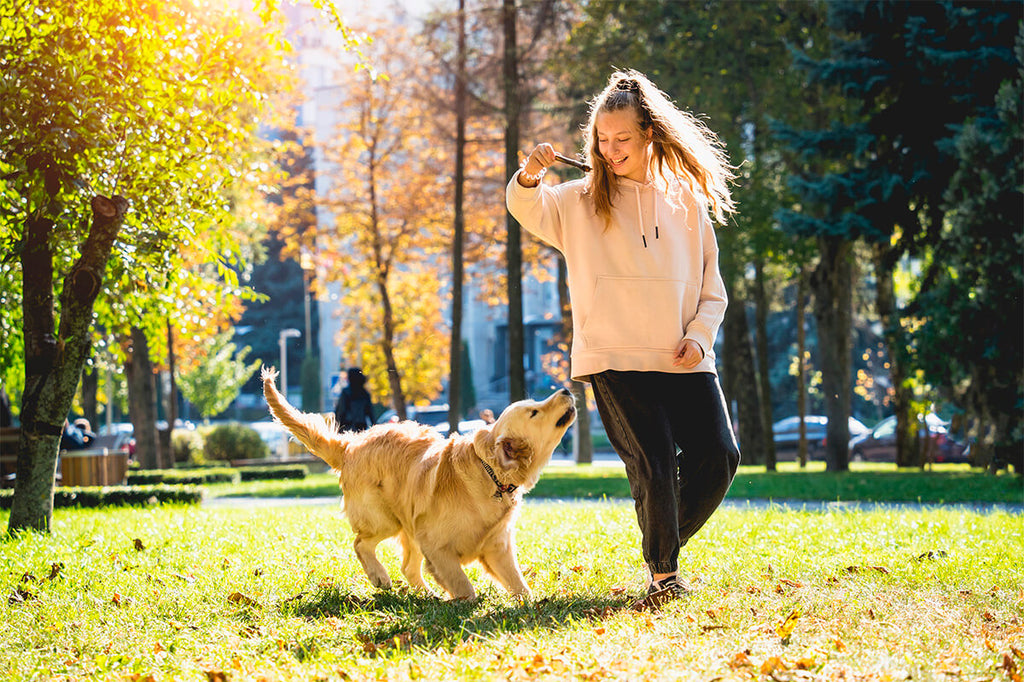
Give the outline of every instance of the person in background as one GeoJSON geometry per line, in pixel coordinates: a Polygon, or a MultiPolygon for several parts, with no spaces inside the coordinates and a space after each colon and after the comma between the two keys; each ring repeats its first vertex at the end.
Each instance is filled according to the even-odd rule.
{"type": "Polygon", "coordinates": [[[81,417],[74,420],[73,424],[81,433],[86,447],[90,447],[97,437],[97,436],[92,430],[89,420],[83,417],[81,417]]]}
{"type": "Polygon", "coordinates": [[[59,447],[61,451],[68,450],[81,450],[87,447],[85,434],[74,424],[65,419],[64,425],[59,447]]]}
{"type": "Polygon", "coordinates": [[[338,431],[362,431],[373,425],[372,399],[365,387],[366,378],[360,368],[348,368],[347,373],[347,384],[342,390],[335,408],[335,417],[338,431]]]}
{"type": "Polygon", "coordinates": [[[624,463],[642,537],[642,551],[647,570],[647,586],[638,608],[685,594],[690,588],[678,577],[680,550],[717,509],[733,480],[740,456],[716,370],[714,344],[728,301],[718,262],[718,246],[711,218],[723,223],[734,208],[728,184],[734,177],[718,137],[695,117],[680,110],[642,74],[635,71],[614,72],[604,90],[592,101],[585,131],[585,161],[590,167],[584,178],[552,186],[540,182],[548,167],[557,161],[552,144],[539,143],[507,185],[507,207],[524,228],[564,254],[567,267],[573,323],[571,378],[592,384],[599,412],[611,443],[624,463]]]}

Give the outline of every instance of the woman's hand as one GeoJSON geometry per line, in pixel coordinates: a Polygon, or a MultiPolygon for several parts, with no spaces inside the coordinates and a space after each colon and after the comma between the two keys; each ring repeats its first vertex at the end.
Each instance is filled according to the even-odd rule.
{"type": "Polygon", "coordinates": [[[691,339],[684,339],[677,345],[673,361],[673,366],[682,366],[688,369],[693,368],[703,360],[704,352],[699,344],[691,339]]]}
{"type": "Polygon", "coordinates": [[[555,162],[555,151],[552,145],[547,143],[541,143],[534,148],[523,167],[518,177],[518,183],[525,187],[536,187],[539,183],[542,176],[547,167],[555,162]]]}

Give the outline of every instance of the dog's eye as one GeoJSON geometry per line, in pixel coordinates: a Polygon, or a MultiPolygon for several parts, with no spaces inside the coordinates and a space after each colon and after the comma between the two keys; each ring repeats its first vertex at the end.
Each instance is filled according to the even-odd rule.
{"type": "Polygon", "coordinates": [[[537,409],[533,409],[530,416],[531,416],[531,418],[536,416],[537,415],[539,411],[537,409]]]}

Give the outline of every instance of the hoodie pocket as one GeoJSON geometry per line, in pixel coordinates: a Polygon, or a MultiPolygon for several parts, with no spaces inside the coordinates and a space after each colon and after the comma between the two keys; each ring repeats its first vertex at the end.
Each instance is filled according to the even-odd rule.
{"type": "Polygon", "coordinates": [[[597,280],[589,313],[581,329],[587,348],[593,350],[604,348],[640,348],[673,351],[684,335],[685,324],[695,316],[699,292],[697,283],[671,279],[601,276],[597,280]]]}

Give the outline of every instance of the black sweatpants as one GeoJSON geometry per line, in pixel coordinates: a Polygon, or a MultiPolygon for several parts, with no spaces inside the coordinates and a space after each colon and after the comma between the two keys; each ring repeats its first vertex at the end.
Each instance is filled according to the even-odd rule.
{"type": "Polygon", "coordinates": [[[609,370],[590,376],[599,412],[611,444],[624,462],[641,532],[644,559],[652,573],[669,573],[677,571],[680,548],[702,527],[724,498],[735,474],[740,458],[723,394],[717,376],[710,373],[675,374],[671,373],[609,370]]]}

